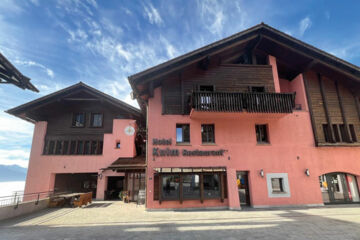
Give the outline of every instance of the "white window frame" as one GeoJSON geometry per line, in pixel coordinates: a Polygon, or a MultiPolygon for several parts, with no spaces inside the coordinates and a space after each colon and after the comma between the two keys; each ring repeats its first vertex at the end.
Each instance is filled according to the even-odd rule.
{"type": "Polygon", "coordinates": [[[268,192],[268,197],[271,198],[276,198],[291,197],[290,188],[289,186],[288,175],[287,173],[267,173],[266,176],[268,192]],[[284,192],[273,192],[271,179],[273,178],[280,178],[282,179],[283,187],[284,192]]]}

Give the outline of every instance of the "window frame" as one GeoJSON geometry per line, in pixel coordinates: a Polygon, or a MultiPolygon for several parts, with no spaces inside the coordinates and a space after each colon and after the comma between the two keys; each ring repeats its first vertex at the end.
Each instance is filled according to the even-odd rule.
{"type": "Polygon", "coordinates": [[[268,197],[271,198],[289,198],[291,197],[290,186],[288,175],[288,173],[267,173],[266,176],[267,185],[268,193],[268,197]],[[282,180],[282,182],[283,192],[275,191],[274,193],[272,186],[272,179],[275,178],[281,178],[282,180]]]}
{"type": "Polygon", "coordinates": [[[201,124],[201,136],[202,144],[214,144],[216,143],[215,134],[215,124],[201,124]],[[212,141],[209,141],[209,131],[206,135],[206,139],[205,140],[207,141],[204,141],[204,128],[205,130],[204,126],[205,127],[209,128],[207,127],[212,126],[212,136],[213,134],[212,139],[212,141]]]}
{"type": "Polygon", "coordinates": [[[255,132],[256,140],[257,144],[261,145],[264,144],[270,144],[269,131],[269,129],[268,124],[255,124],[255,132]],[[263,132],[266,134],[261,134],[260,127],[265,127],[265,131],[263,132]],[[265,141],[262,141],[262,139],[263,135],[265,135],[265,141]],[[258,128],[259,130],[259,140],[258,137],[258,128]]]}
{"type": "Polygon", "coordinates": [[[92,112],[90,115],[90,127],[93,128],[102,128],[104,124],[103,125],[104,121],[104,114],[100,112],[92,112]],[[94,116],[97,115],[101,115],[101,126],[96,126],[92,125],[94,124],[94,116]]]}
{"type": "Polygon", "coordinates": [[[84,112],[74,112],[72,115],[72,120],[71,127],[76,128],[85,128],[86,124],[86,113],[84,112]],[[83,124],[83,126],[76,126],[75,124],[76,120],[75,120],[77,115],[79,115],[82,114],[84,119],[83,124]]]}
{"type": "Polygon", "coordinates": [[[190,124],[188,123],[178,123],[180,124],[176,124],[176,140],[176,144],[190,144],[191,139],[190,136],[190,124]],[[188,141],[185,141],[184,134],[184,127],[187,126],[188,126],[188,141]],[[181,135],[182,141],[178,141],[178,132],[177,130],[180,129],[181,127],[181,135]]]}

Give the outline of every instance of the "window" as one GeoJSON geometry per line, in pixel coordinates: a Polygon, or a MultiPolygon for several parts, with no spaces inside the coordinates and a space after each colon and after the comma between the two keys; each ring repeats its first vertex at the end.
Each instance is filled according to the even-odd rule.
{"type": "Polygon", "coordinates": [[[272,192],[275,193],[283,193],[284,191],[283,183],[283,179],[281,178],[271,178],[272,192]]]}
{"type": "Polygon", "coordinates": [[[55,142],[54,141],[50,141],[49,144],[49,150],[48,154],[50,155],[54,154],[55,146],[55,142]]]}
{"type": "Polygon", "coordinates": [[[103,141],[99,141],[98,145],[98,149],[97,154],[100,155],[103,153],[103,141]]]}
{"type": "Polygon", "coordinates": [[[333,125],[333,130],[336,143],[337,142],[341,142],[339,131],[338,125],[334,124],[333,125]]]}
{"type": "Polygon", "coordinates": [[[182,180],[183,194],[183,198],[186,199],[199,199],[200,197],[200,175],[198,174],[194,174],[190,175],[184,175],[182,180]]]}
{"type": "Polygon", "coordinates": [[[43,155],[44,155],[48,154],[49,146],[49,141],[46,140],[44,144],[43,155]]]}
{"type": "Polygon", "coordinates": [[[99,113],[92,113],[91,116],[91,126],[94,127],[102,127],[103,125],[103,114],[99,113]]]}
{"type": "Polygon", "coordinates": [[[66,155],[67,154],[68,154],[69,141],[64,141],[63,144],[63,150],[62,154],[66,155]]]}
{"type": "Polygon", "coordinates": [[[204,194],[204,198],[207,199],[216,198],[220,198],[220,183],[219,174],[214,174],[210,175],[205,175],[203,176],[204,194]]]}
{"type": "Polygon", "coordinates": [[[263,86],[250,86],[249,89],[250,87],[250,92],[257,93],[261,93],[265,92],[265,87],[263,86]]]}
{"type": "Polygon", "coordinates": [[[176,142],[179,143],[190,143],[190,125],[188,124],[177,124],[176,127],[176,142]]]}
{"type": "Polygon", "coordinates": [[[348,138],[348,134],[346,133],[346,129],[344,124],[341,124],[339,125],[341,137],[342,138],[342,142],[348,142],[351,140],[348,138]]]}
{"type": "Polygon", "coordinates": [[[323,124],[322,127],[323,127],[323,131],[325,140],[325,142],[332,142],[331,131],[331,129],[330,129],[328,124],[323,124]]]}
{"type": "Polygon", "coordinates": [[[118,142],[117,140],[115,148],[116,147],[118,149],[120,149],[121,145],[119,140],[118,142]]]}
{"type": "Polygon", "coordinates": [[[289,185],[288,174],[286,173],[268,173],[267,172],[266,177],[268,192],[268,197],[271,198],[278,198],[291,197],[290,189],[289,185]]]}
{"type": "Polygon", "coordinates": [[[70,144],[70,154],[72,155],[76,154],[76,141],[71,141],[70,144]]]}
{"type": "Polygon", "coordinates": [[[90,141],[85,141],[84,144],[84,154],[88,155],[89,153],[90,155],[90,141]]]}
{"type": "Polygon", "coordinates": [[[256,131],[256,135],[257,143],[269,143],[267,129],[267,125],[255,125],[256,131]]]}
{"type": "Polygon", "coordinates": [[[83,147],[83,141],[78,141],[77,145],[77,149],[76,154],[82,155],[83,153],[84,148],[83,147]]]}
{"type": "Polygon", "coordinates": [[[215,143],[215,133],[214,124],[203,124],[201,125],[202,143],[215,143]]]}
{"type": "Polygon", "coordinates": [[[72,126],[75,127],[84,127],[85,125],[85,113],[76,113],[73,115],[73,119],[72,126]]]}
{"type": "Polygon", "coordinates": [[[91,141],[91,154],[93,155],[97,154],[97,141],[91,141]]]}
{"type": "Polygon", "coordinates": [[[357,138],[355,129],[353,124],[349,124],[349,128],[351,136],[352,143],[353,142],[357,142],[357,138]]]}
{"type": "Polygon", "coordinates": [[[179,175],[166,175],[162,177],[162,198],[165,200],[178,200],[179,198],[179,191],[180,179],[179,175]]]}

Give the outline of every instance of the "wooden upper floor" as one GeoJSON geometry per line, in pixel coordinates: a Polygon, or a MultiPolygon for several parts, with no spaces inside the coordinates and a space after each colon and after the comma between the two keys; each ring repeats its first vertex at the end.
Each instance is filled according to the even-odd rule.
{"type": "Polygon", "coordinates": [[[254,27],[151,68],[129,77],[129,81],[133,89],[133,95],[138,101],[141,108],[145,113],[147,103],[153,96],[154,89],[161,86],[161,96],[162,114],[189,115],[192,111],[205,112],[289,113],[300,110],[309,111],[316,146],[357,146],[360,132],[359,98],[360,94],[360,68],[345,61],[300,41],[265,24],[261,24],[254,27]]]}
{"type": "MultiPolygon", "coordinates": [[[[43,154],[48,155],[73,155],[102,154],[104,141],[104,134],[112,133],[114,126],[114,120],[119,119],[133,119],[140,130],[145,127],[143,116],[139,110],[127,104],[98,91],[82,83],[80,83],[33,101],[7,111],[9,113],[32,122],[47,121],[47,126],[43,154]]],[[[113,143],[115,148],[117,143],[113,143]]]]}

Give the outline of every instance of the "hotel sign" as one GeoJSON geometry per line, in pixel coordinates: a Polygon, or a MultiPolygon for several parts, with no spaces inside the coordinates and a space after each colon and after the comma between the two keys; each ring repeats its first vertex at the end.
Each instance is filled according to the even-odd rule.
{"type": "MultiPolygon", "coordinates": [[[[152,155],[156,157],[169,156],[180,156],[180,154],[183,156],[223,156],[224,154],[227,150],[222,149],[214,150],[197,150],[199,149],[193,150],[188,150],[184,149],[180,150],[178,149],[164,148],[154,147],[152,153],[152,155]]],[[[173,140],[169,139],[153,139],[153,145],[171,145],[173,140]]]]}

